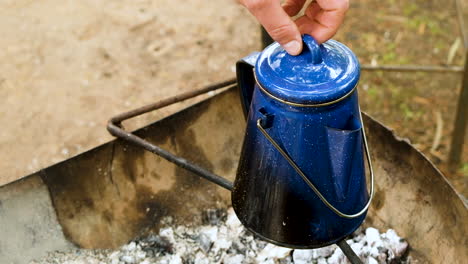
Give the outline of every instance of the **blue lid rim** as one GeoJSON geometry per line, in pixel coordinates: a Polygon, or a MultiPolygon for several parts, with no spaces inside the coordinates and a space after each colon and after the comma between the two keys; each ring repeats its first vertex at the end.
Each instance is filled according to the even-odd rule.
{"type": "MultiPolygon", "coordinates": [[[[311,46],[316,49],[311,51],[306,49],[301,55],[294,57],[287,54],[278,43],[274,43],[267,47],[260,55],[255,66],[254,74],[258,84],[269,94],[281,101],[301,105],[318,105],[336,100],[350,93],[355,89],[360,77],[360,65],[358,59],[350,49],[338,41],[330,40],[325,43],[320,45],[315,43],[311,46]],[[319,48],[320,55],[324,57],[324,62],[320,64],[309,64],[303,60],[312,54],[318,52],[319,48]],[[330,70],[337,75],[320,76],[322,70],[330,70]],[[319,75],[315,74],[315,70],[309,67],[318,67],[319,71],[319,75]],[[298,74],[299,78],[294,77],[298,74]]],[[[304,36],[304,43],[315,41],[311,36],[304,36]]]]}
{"type": "Polygon", "coordinates": [[[254,77],[255,81],[259,88],[259,90],[271,98],[279,102],[296,107],[319,107],[328,106],[339,102],[351,96],[357,89],[357,82],[356,84],[349,92],[341,97],[334,100],[320,103],[311,103],[307,104],[303,103],[298,103],[292,102],[279,98],[272,94],[259,83],[256,76],[256,74],[254,71],[254,77]]]}

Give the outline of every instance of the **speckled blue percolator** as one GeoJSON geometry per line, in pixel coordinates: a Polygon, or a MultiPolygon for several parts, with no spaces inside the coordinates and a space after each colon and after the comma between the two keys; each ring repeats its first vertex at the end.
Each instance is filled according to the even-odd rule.
{"type": "Polygon", "coordinates": [[[253,53],[237,63],[237,74],[241,99],[247,118],[247,126],[232,196],[233,207],[239,219],[248,229],[264,239],[278,245],[293,248],[316,248],[335,243],[355,231],[364,220],[373,192],[367,193],[364,154],[366,149],[356,87],[360,76],[360,67],[356,57],[348,47],[332,39],[320,45],[310,36],[303,35],[304,49],[299,56],[291,56],[276,42],[260,53],[253,53]]]}

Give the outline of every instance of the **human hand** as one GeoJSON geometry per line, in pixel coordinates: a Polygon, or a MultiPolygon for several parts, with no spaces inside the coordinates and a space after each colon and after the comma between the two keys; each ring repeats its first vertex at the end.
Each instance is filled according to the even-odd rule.
{"type": "Polygon", "coordinates": [[[290,17],[298,14],[305,4],[306,0],[286,0],[282,7],[279,0],[237,0],[244,6],[254,15],[273,39],[283,46],[283,47],[290,55],[298,55],[302,50],[302,41],[301,34],[310,34],[319,43],[323,43],[332,37],[337,31],[344,19],[345,14],[349,7],[349,0],[318,0],[314,1],[307,6],[305,10],[304,15],[293,21],[290,17]]]}

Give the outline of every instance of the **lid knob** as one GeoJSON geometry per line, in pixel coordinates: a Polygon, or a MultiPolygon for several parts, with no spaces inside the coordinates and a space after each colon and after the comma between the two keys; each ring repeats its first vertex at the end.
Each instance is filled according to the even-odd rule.
{"type": "Polygon", "coordinates": [[[303,56],[307,57],[307,61],[308,61],[314,64],[319,64],[323,61],[322,56],[321,45],[319,45],[313,37],[309,35],[305,34],[302,38],[305,45],[304,46],[303,50],[299,56],[303,56]]]}

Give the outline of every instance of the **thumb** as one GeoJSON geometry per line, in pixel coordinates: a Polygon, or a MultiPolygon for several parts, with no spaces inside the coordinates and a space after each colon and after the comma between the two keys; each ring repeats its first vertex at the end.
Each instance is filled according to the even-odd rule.
{"type": "Polygon", "coordinates": [[[270,0],[243,0],[243,5],[255,16],[272,38],[280,44],[290,55],[298,55],[302,50],[302,39],[299,31],[296,25],[280,5],[280,1],[270,0]]]}

